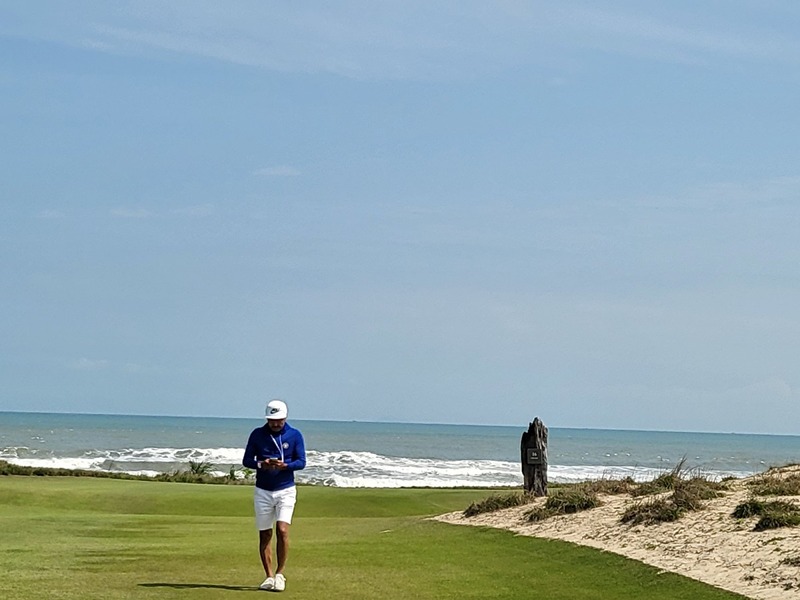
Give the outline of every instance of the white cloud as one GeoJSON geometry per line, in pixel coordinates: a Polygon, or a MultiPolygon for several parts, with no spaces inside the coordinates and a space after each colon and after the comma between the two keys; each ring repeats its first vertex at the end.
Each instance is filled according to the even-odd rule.
{"type": "Polygon", "coordinates": [[[292,177],[300,175],[301,171],[293,167],[284,165],[277,166],[266,167],[254,170],[252,175],[268,177],[292,177]]]}
{"type": "Polygon", "coordinates": [[[88,49],[102,51],[106,52],[111,51],[115,48],[111,44],[104,42],[92,39],[84,39],[78,44],[88,49]]]}
{"type": "Polygon", "coordinates": [[[43,219],[60,219],[65,217],[65,214],[61,211],[49,209],[45,209],[40,211],[36,214],[36,218],[43,219]]]}
{"type": "Polygon", "coordinates": [[[721,204],[747,205],[752,204],[760,205],[781,204],[788,202],[794,207],[800,194],[800,176],[786,176],[761,180],[738,182],[722,182],[706,186],[700,190],[699,196],[721,204]]]}
{"type": "Polygon", "coordinates": [[[645,207],[659,207],[719,209],[727,207],[748,207],[785,206],[794,208],[798,197],[800,197],[800,176],[783,176],[771,178],[752,180],[714,182],[688,189],[672,196],[656,196],[643,198],[635,203],[645,207]]]}
{"type": "Polygon", "coordinates": [[[274,3],[245,1],[223,7],[213,2],[175,0],[167,4],[150,2],[76,3],[48,10],[16,8],[13,32],[0,24],[0,33],[49,40],[99,51],[133,55],[183,54],[282,72],[325,72],[353,78],[403,79],[462,78],[532,62],[547,63],[573,59],[571,52],[602,51],[649,59],[683,62],[706,62],[715,58],[741,59],[790,64],[800,63],[800,45],[791,30],[795,9],[788,5],[767,14],[757,6],[739,5],[722,12],[695,6],[667,6],[615,3],[616,8],[578,1],[555,3],[502,0],[492,4],[466,0],[456,3],[402,2],[274,3]]]}
{"type": "MultiPolygon", "coordinates": [[[[563,28],[577,30],[567,38],[578,44],[624,54],[665,59],[673,59],[681,62],[701,60],[714,56],[760,60],[797,62],[800,58],[800,46],[795,39],[782,35],[776,31],[766,32],[748,27],[747,16],[740,14],[736,28],[717,14],[714,19],[709,19],[707,14],[690,10],[670,10],[668,16],[654,17],[651,10],[643,13],[638,10],[621,11],[595,7],[574,9],[565,4],[554,11],[563,28]]],[[[736,20],[736,16],[732,14],[726,17],[736,20]]]]}
{"type": "Polygon", "coordinates": [[[788,398],[800,398],[799,390],[794,389],[790,383],[779,377],[770,377],[741,387],[729,390],[726,393],[735,398],[740,398],[744,401],[748,401],[752,402],[755,399],[760,402],[765,398],[783,399],[788,398]]]}
{"type": "Polygon", "coordinates": [[[214,208],[210,203],[200,205],[188,206],[174,209],[170,211],[173,214],[181,216],[196,217],[204,217],[212,215],[214,212],[214,208]]]}
{"type": "Polygon", "coordinates": [[[139,208],[128,208],[120,207],[110,211],[113,216],[123,218],[142,219],[152,217],[153,213],[147,209],[139,208]]]}
{"type": "Polygon", "coordinates": [[[82,357],[70,363],[70,367],[77,370],[92,371],[102,370],[110,366],[110,361],[103,359],[93,359],[82,357]]]}

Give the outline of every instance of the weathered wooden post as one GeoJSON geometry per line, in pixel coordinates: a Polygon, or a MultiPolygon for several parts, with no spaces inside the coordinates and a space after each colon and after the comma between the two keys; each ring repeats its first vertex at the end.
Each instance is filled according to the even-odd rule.
{"type": "Polygon", "coordinates": [[[548,430],[537,416],[529,425],[528,430],[522,434],[521,443],[521,453],[522,471],[524,478],[524,488],[526,492],[531,493],[535,496],[547,496],[547,446],[548,430]]]}

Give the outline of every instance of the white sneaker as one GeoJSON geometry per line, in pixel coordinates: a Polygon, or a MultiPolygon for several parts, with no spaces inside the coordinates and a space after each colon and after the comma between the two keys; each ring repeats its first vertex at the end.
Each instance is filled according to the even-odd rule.
{"type": "Polygon", "coordinates": [[[267,577],[258,588],[261,590],[271,591],[275,589],[275,579],[272,577],[267,577]]]}
{"type": "Polygon", "coordinates": [[[280,592],[285,590],[286,581],[284,575],[279,573],[275,576],[274,587],[274,591],[280,592]]]}

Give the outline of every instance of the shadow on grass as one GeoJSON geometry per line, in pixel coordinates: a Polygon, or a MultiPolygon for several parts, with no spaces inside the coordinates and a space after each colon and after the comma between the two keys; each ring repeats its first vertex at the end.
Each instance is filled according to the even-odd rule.
{"type": "Polygon", "coordinates": [[[197,583],[179,583],[157,582],[151,583],[141,583],[137,585],[140,587],[153,588],[164,587],[176,589],[217,589],[235,591],[260,591],[259,586],[239,586],[215,584],[197,583]]]}

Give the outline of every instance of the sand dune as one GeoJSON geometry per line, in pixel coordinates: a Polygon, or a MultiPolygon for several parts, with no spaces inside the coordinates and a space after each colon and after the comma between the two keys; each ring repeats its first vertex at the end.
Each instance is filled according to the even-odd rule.
{"type": "MultiPolygon", "coordinates": [[[[535,504],[464,518],[460,512],[443,515],[436,519],[453,524],[502,528],[523,535],[563,540],[616,553],[668,571],[675,572],[757,600],[797,600],[800,596],[800,528],[782,528],[758,532],[752,531],[757,518],[736,520],[730,516],[734,508],[750,496],[745,480],[735,480],[723,497],[708,501],[703,510],[687,514],[676,522],[645,526],[641,525],[632,526],[620,523],[620,515],[633,500],[630,496],[601,496],[602,505],[591,510],[571,515],[553,517],[542,522],[528,523],[522,516],[535,504]]],[[[797,466],[781,469],[784,474],[800,470],[797,466]]]]}

